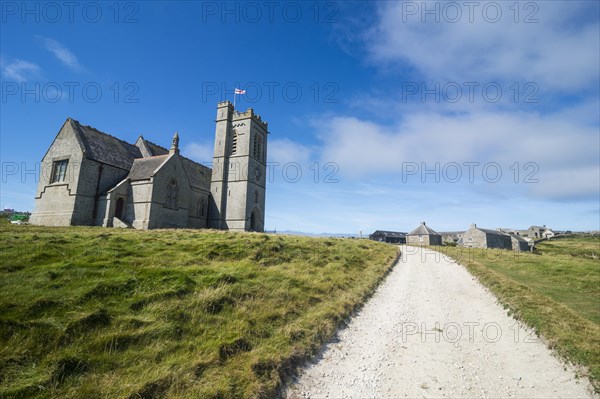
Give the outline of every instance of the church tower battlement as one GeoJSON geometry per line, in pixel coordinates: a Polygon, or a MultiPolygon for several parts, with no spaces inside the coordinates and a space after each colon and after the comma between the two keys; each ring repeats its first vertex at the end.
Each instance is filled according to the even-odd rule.
{"type": "Polygon", "coordinates": [[[208,226],[213,228],[243,231],[264,231],[265,200],[266,186],[266,165],[268,124],[250,108],[243,112],[236,111],[230,101],[218,102],[217,109],[213,170],[211,184],[211,205],[208,220],[208,226]]]}

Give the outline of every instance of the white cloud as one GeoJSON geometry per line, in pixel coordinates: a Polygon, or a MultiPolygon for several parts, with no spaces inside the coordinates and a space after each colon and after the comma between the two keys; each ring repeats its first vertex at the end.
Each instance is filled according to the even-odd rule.
{"type": "Polygon", "coordinates": [[[290,162],[296,162],[301,164],[309,162],[312,152],[310,148],[295,142],[286,138],[283,139],[275,140],[270,140],[268,144],[268,158],[269,162],[277,162],[283,165],[290,162]]]}
{"type": "Polygon", "coordinates": [[[207,164],[212,162],[214,149],[212,145],[201,143],[192,142],[184,146],[181,151],[183,155],[195,161],[206,165],[207,164]]]}
{"type": "Polygon", "coordinates": [[[44,37],[38,37],[43,41],[45,49],[54,54],[55,57],[59,60],[66,66],[71,69],[78,72],[84,69],[80,64],[76,56],[67,48],[61,43],[53,39],[48,38],[44,37]]]}
{"type": "MultiPolygon", "coordinates": [[[[346,178],[366,178],[381,175],[399,174],[407,163],[424,164],[431,169],[437,161],[442,165],[455,161],[461,165],[465,162],[498,162],[505,174],[514,173],[508,168],[517,161],[521,167],[531,161],[540,167],[536,175],[541,182],[528,187],[531,195],[556,198],[585,196],[598,192],[598,150],[600,143],[597,127],[581,124],[555,115],[547,116],[537,114],[480,112],[461,116],[432,113],[416,113],[408,116],[400,123],[388,126],[352,117],[336,117],[313,122],[323,143],[321,156],[322,162],[336,162],[346,178]]],[[[526,176],[528,171],[522,171],[520,181],[526,176]]]]}
{"type": "Polygon", "coordinates": [[[554,90],[569,92],[597,86],[599,69],[600,25],[597,19],[588,17],[597,13],[597,4],[573,1],[566,6],[564,2],[531,2],[536,8],[524,10],[523,2],[519,4],[520,9],[519,22],[515,23],[514,11],[508,7],[517,3],[501,2],[502,18],[496,23],[487,22],[483,16],[483,4],[479,4],[473,14],[473,22],[469,22],[468,8],[463,5],[461,18],[455,23],[446,22],[452,18],[449,11],[444,12],[444,2],[435,1],[431,2],[379,2],[377,23],[364,34],[370,61],[381,67],[409,65],[421,72],[428,79],[447,81],[493,81],[497,79],[506,81],[537,82],[541,91],[554,90]],[[422,14],[425,7],[432,9],[439,6],[440,22],[436,23],[433,16],[422,14]],[[407,12],[407,3],[412,3],[418,10],[415,16],[407,12]],[[523,19],[533,12],[537,23],[523,23],[523,19]]]}
{"type": "Polygon", "coordinates": [[[13,80],[20,83],[26,81],[39,75],[42,69],[37,65],[28,61],[17,59],[15,59],[10,62],[5,62],[4,60],[0,63],[0,67],[4,76],[8,80],[13,80]]]}

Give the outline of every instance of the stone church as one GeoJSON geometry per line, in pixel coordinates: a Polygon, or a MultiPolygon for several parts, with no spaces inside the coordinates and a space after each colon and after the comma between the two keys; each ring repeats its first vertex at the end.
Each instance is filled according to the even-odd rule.
{"type": "Polygon", "coordinates": [[[53,226],[90,225],[109,227],[132,227],[138,229],[173,228],[209,228],[240,231],[264,231],[266,180],[266,161],[268,126],[251,108],[244,112],[237,112],[229,101],[218,103],[217,110],[213,165],[212,169],[179,155],[179,134],[174,134],[170,150],[145,140],[141,135],[133,145],[129,143],[68,118],[58,133],[42,160],[40,178],[36,196],[36,208],[29,221],[33,224],[53,226]]]}

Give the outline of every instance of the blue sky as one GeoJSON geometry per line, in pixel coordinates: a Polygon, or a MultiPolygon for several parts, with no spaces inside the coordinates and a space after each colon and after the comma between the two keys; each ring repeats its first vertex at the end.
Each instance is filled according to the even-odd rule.
{"type": "Polygon", "coordinates": [[[545,224],[557,229],[600,230],[600,9],[597,1],[481,2],[120,2],[5,2],[1,3],[0,73],[2,84],[0,134],[2,169],[0,207],[33,210],[37,165],[67,116],[133,143],[139,135],[167,147],[175,130],[180,134],[183,155],[204,163],[211,162],[216,102],[232,98],[234,87],[247,88],[247,94],[238,98],[237,109],[254,108],[269,124],[269,184],[267,194],[266,229],[314,232],[369,233],[376,229],[408,231],[424,220],[436,230],[462,230],[472,223],[491,228],[545,224]]]}

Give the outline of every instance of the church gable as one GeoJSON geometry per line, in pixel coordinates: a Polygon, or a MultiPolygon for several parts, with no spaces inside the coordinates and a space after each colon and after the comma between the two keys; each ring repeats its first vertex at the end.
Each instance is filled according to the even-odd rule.
{"type": "Polygon", "coordinates": [[[140,135],[136,141],[135,146],[139,148],[143,157],[150,157],[160,155],[165,155],[169,153],[169,151],[163,147],[157,145],[147,140],[142,136],[140,135]]]}

